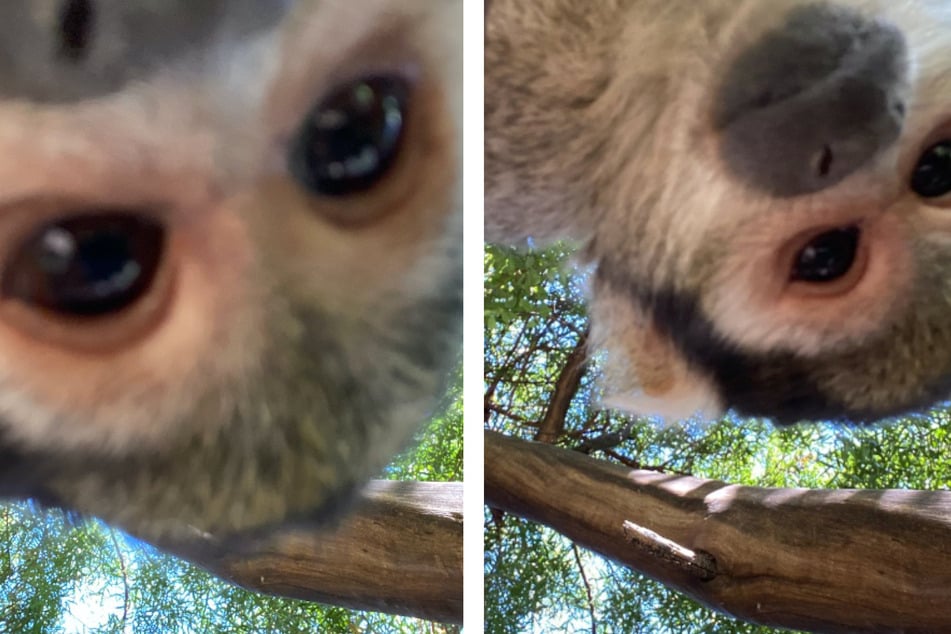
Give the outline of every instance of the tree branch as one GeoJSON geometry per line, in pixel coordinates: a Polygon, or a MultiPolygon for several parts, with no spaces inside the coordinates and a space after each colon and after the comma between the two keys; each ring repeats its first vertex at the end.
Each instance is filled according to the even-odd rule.
{"type": "Polygon", "coordinates": [[[587,604],[590,620],[591,630],[592,634],[597,634],[597,620],[595,612],[595,604],[592,589],[587,577],[581,557],[580,550],[577,545],[573,545],[572,549],[576,564],[578,568],[581,579],[586,592],[587,604]]]}
{"type": "Polygon", "coordinates": [[[199,565],[219,577],[256,592],[359,609],[405,615],[449,623],[462,623],[463,521],[463,483],[374,481],[364,490],[362,502],[335,527],[328,529],[318,522],[281,526],[262,534],[232,536],[223,541],[210,536],[156,544],[159,548],[199,565]]]}
{"type": "Polygon", "coordinates": [[[485,432],[485,496],[487,505],[548,525],[574,541],[624,565],[630,566],[724,613],[766,625],[826,632],[951,632],[951,491],[774,489],[731,485],[716,481],[628,469],[551,446],[514,439],[492,432],[485,432]],[[656,553],[656,549],[633,546],[625,535],[624,522],[632,522],[689,551],[703,554],[704,564],[716,571],[711,580],[656,553]]]}
{"type": "Polygon", "coordinates": [[[571,402],[578,390],[586,368],[588,334],[586,330],[579,338],[576,345],[567,358],[558,377],[545,414],[539,425],[535,440],[551,444],[560,436],[564,429],[565,419],[571,402]]]}

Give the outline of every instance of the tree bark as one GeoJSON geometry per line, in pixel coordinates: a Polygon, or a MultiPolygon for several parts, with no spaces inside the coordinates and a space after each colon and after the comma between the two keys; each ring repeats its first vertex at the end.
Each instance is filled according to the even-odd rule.
{"type": "Polygon", "coordinates": [[[951,632],[951,491],[777,489],[731,485],[717,481],[632,470],[559,448],[485,432],[485,498],[488,505],[549,526],[578,543],[624,565],[634,568],[720,611],[745,620],[766,625],[824,632],[951,632]]]}
{"type": "Polygon", "coordinates": [[[219,577],[256,592],[359,609],[411,616],[440,622],[461,623],[463,596],[463,483],[374,481],[365,489],[361,503],[336,526],[329,528],[319,523],[299,522],[292,526],[280,526],[261,534],[229,536],[225,541],[211,536],[155,544],[161,549],[199,565],[219,577]]]}

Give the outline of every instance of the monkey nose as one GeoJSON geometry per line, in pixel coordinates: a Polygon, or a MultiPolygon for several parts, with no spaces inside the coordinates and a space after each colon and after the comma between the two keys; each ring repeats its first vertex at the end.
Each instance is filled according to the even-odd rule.
{"type": "Polygon", "coordinates": [[[897,28],[844,7],[824,3],[801,6],[793,10],[780,27],[768,32],[738,55],[726,73],[715,96],[713,123],[718,134],[721,157],[728,170],[744,183],[775,196],[788,197],[818,192],[834,185],[864,166],[896,141],[903,125],[909,63],[905,40],[897,28]]]}

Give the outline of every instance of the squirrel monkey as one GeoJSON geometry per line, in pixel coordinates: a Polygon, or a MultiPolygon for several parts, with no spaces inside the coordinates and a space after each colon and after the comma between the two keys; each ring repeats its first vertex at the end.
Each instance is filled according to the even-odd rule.
{"type": "Polygon", "coordinates": [[[951,396],[951,70],[951,4],[945,1],[806,0],[607,0],[593,4],[554,0],[493,0],[486,22],[486,235],[489,240],[511,243],[566,239],[580,244],[580,258],[594,267],[591,284],[592,340],[606,351],[606,403],[640,413],[680,417],[702,412],[712,417],[729,408],[743,415],[770,417],[780,424],[819,419],[865,422],[925,407],[951,396]]]}
{"type": "Polygon", "coordinates": [[[409,440],[435,407],[461,343],[461,2],[456,0],[133,0],[8,0],[0,8],[0,495],[35,499],[100,517],[147,540],[204,531],[224,535],[302,516],[333,517],[409,440]]]}

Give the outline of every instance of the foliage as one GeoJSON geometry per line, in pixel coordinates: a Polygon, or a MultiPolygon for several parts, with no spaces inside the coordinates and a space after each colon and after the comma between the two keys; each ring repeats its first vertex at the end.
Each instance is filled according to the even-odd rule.
{"type": "MultiPolygon", "coordinates": [[[[689,420],[680,427],[663,428],[647,420],[633,420],[617,414],[598,410],[597,358],[588,367],[568,409],[557,443],[629,466],[719,479],[735,483],[778,487],[951,489],[951,415],[943,408],[876,427],[844,429],[818,423],[779,430],[766,421],[728,418],[710,425],[689,420]]],[[[711,611],[641,575],[580,550],[554,532],[518,518],[488,511],[486,515],[485,591],[486,631],[494,634],[530,632],[667,633],[767,633],[774,629],[746,624],[711,611]]],[[[486,287],[485,347],[486,427],[526,439],[535,437],[561,369],[587,327],[583,302],[584,270],[571,275],[567,248],[528,254],[488,247],[485,255],[486,287]]]]}
{"type": "Polygon", "coordinates": [[[463,481],[463,447],[463,423],[462,368],[460,362],[450,378],[450,388],[437,409],[439,413],[430,424],[420,431],[413,440],[412,447],[399,456],[387,467],[384,477],[395,480],[439,481],[463,481]]]}
{"type": "MultiPolygon", "coordinates": [[[[252,632],[257,633],[382,633],[455,632],[459,628],[382,614],[355,612],[340,608],[260,595],[232,586],[181,560],[169,557],[96,521],[81,522],[57,510],[43,511],[28,503],[3,505],[0,509],[0,634],[105,632],[168,633],[252,632]]],[[[461,371],[456,372],[442,414],[418,435],[419,449],[406,452],[387,469],[386,477],[397,479],[438,480],[462,480],[462,455],[461,371]]]]}

